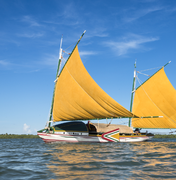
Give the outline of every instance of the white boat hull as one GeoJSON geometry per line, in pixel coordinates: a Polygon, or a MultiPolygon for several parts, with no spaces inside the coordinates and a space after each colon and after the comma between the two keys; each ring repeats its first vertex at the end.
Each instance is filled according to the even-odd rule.
{"type": "MultiPolygon", "coordinates": [[[[62,134],[58,134],[44,133],[40,133],[38,132],[39,137],[42,138],[43,141],[48,143],[53,142],[69,142],[73,143],[82,142],[100,143],[111,142],[109,141],[104,139],[100,136],[84,135],[78,135],[62,134]]],[[[140,142],[149,140],[154,136],[139,136],[135,135],[137,136],[120,136],[118,142],[140,142]]]]}

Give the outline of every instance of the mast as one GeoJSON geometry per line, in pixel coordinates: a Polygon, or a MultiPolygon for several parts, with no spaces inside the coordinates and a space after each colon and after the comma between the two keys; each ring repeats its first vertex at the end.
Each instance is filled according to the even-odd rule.
{"type": "Polygon", "coordinates": [[[163,66],[164,67],[171,63],[171,61],[170,61],[163,66]]]}
{"type": "MultiPolygon", "coordinates": [[[[136,76],[136,62],[135,60],[134,68],[134,72],[133,83],[132,88],[131,99],[130,108],[130,112],[132,112],[133,98],[135,90],[135,86],[136,76]]],[[[129,118],[129,122],[128,125],[130,128],[131,124],[131,118],[129,118]]]]}
{"type": "Polygon", "coordinates": [[[141,86],[147,81],[151,78],[152,78],[152,76],[153,76],[164,67],[171,63],[171,61],[170,61],[163,66],[157,71],[145,81],[139,86],[134,90],[136,90],[141,86]]]}
{"type": "MultiPolygon", "coordinates": [[[[53,112],[53,107],[54,101],[55,91],[57,80],[59,76],[60,65],[61,63],[62,54],[62,50],[61,45],[62,47],[62,42],[63,36],[62,36],[60,44],[60,48],[59,59],[57,71],[56,76],[56,80],[54,81],[55,83],[53,94],[51,107],[50,112],[49,122],[48,127],[52,126],[51,125],[51,123],[53,112]]],[[[67,60],[68,61],[74,50],[79,43],[86,31],[87,30],[85,30],[77,42],[70,55],[67,60]]]]}
{"type": "Polygon", "coordinates": [[[58,75],[60,68],[61,61],[62,55],[62,47],[61,49],[62,45],[63,36],[62,34],[60,45],[59,59],[58,64],[56,76],[56,80],[54,81],[55,83],[53,94],[51,106],[50,111],[49,122],[48,127],[52,126],[51,125],[52,115],[53,109],[54,99],[55,91],[57,80],[58,75]]]}
{"type": "MultiPolygon", "coordinates": [[[[136,74],[136,61],[134,65],[135,66],[134,71],[133,85],[132,88],[131,101],[130,108],[130,112],[132,112],[133,100],[134,94],[136,89],[135,88],[136,74]]],[[[164,67],[168,65],[171,61],[170,61],[167,63],[155,73],[149,78],[149,79],[154,75],[160,70],[164,67]]],[[[159,118],[163,116],[147,116],[149,117],[144,117],[147,118],[159,118]]],[[[129,118],[129,122],[128,125],[130,128],[131,124],[131,118],[129,118]]],[[[148,78],[145,82],[140,85],[137,89],[148,80],[148,78]]]]}

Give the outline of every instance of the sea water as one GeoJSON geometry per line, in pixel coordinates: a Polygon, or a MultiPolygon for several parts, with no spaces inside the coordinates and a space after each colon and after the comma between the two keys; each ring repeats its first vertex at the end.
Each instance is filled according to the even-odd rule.
{"type": "Polygon", "coordinates": [[[51,179],[86,180],[105,180],[128,179],[132,180],[141,179],[176,179],[176,139],[153,139],[149,142],[127,143],[62,143],[46,144],[40,139],[0,139],[0,180],[29,180],[41,179],[39,180],[51,179]]]}

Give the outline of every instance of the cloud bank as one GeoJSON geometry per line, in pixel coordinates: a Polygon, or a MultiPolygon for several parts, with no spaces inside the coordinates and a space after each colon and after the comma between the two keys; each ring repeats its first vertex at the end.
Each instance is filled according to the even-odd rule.
{"type": "Polygon", "coordinates": [[[132,35],[125,37],[120,41],[110,41],[105,43],[105,45],[109,47],[114,50],[117,54],[119,56],[125,55],[130,52],[132,51],[130,50],[139,50],[141,49],[146,50],[148,49],[143,46],[145,43],[152,42],[159,40],[159,38],[157,37],[147,37],[136,35],[132,34],[134,35],[132,35]]]}
{"type": "Polygon", "coordinates": [[[31,134],[30,126],[29,126],[25,123],[23,126],[23,131],[28,134],[31,134]]]}

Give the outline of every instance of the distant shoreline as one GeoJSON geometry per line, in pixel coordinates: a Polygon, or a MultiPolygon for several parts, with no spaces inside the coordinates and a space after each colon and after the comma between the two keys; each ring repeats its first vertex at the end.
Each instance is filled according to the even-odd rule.
{"type": "MultiPolygon", "coordinates": [[[[38,135],[26,134],[19,134],[21,135],[15,134],[0,134],[0,139],[15,139],[16,137],[16,139],[31,138],[31,139],[34,138],[39,138],[39,136],[38,135]]],[[[164,135],[157,134],[153,136],[155,137],[153,138],[176,138],[176,135],[164,135]]]]}
{"type": "Polygon", "coordinates": [[[39,138],[39,136],[38,135],[26,134],[9,134],[5,133],[7,134],[0,134],[0,139],[12,139],[19,138],[17,139],[30,138],[39,138]]]}
{"type": "Polygon", "coordinates": [[[158,134],[154,135],[154,138],[176,138],[176,135],[170,134],[172,135],[163,135],[158,134]]]}

